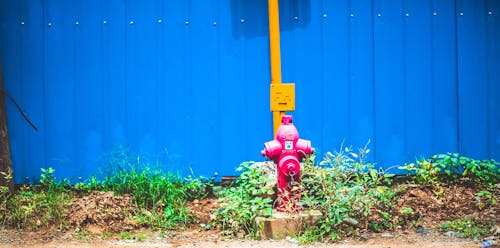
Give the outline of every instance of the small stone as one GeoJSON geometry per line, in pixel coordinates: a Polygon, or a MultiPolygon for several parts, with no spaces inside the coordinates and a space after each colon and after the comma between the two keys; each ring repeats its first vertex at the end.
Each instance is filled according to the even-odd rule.
{"type": "Polygon", "coordinates": [[[416,233],[425,234],[429,233],[427,232],[429,231],[425,228],[420,226],[421,227],[417,227],[416,229],[416,233]]]}
{"type": "Polygon", "coordinates": [[[381,234],[381,237],[386,238],[394,238],[394,235],[393,235],[389,233],[385,233],[381,234]]]}
{"type": "Polygon", "coordinates": [[[297,234],[303,226],[314,226],[322,217],[321,211],[316,210],[310,210],[297,213],[287,214],[289,213],[275,212],[269,217],[258,217],[254,219],[257,225],[264,227],[260,231],[260,236],[266,239],[282,239],[287,236],[293,236],[297,234]]]}
{"type": "Polygon", "coordinates": [[[446,236],[451,237],[463,237],[465,236],[461,233],[453,231],[449,231],[445,233],[446,236]]]}
{"type": "Polygon", "coordinates": [[[359,223],[356,219],[351,218],[347,218],[343,220],[343,224],[344,223],[348,225],[356,227],[359,223]]]}
{"type": "Polygon", "coordinates": [[[199,204],[199,200],[198,199],[194,199],[196,200],[193,200],[193,204],[199,204]]]}
{"type": "Polygon", "coordinates": [[[286,240],[289,242],[296,244],[297,244],[301,243],[296,239],[289,236],[286,236],[286,240]]]}

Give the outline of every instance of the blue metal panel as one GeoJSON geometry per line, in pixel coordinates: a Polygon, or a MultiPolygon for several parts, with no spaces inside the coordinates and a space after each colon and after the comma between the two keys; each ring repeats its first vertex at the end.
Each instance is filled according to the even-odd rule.
{"type": "Polygon", "coordinates": [[[405,126],[407,122],[406,117],[408,113],[405,98],[407,84],[406,79],[407,66],[405,63],[405,21],[406,8],[401,1],[392,1],[374,0],[374,10],[377,14],[374,18],[374,86],[375,130],[374,140],[375,148],[375,160],[382,165],[389,165],[401,163],[404,159],[406,152],[406,142],[407,140],[405,126]]]}
{"type": "MultiPolygon", "coordinates": [[[[63,175],[69,177],[74,177],[74,172],[80,172],[76,168],[80,167],[76,145],[78,143],[77,134],[81,130],[77,130],[76,115],[75,110],[77,102],[77,95],[75,81],[75,6],[75,1],[62,1],[51,0],[46,2],[44,17],[45,15],[44,31],[45,43],[44,51],[45,55],[44,60],[45,71],[44,76],[45,85],[44,104],[44,133],[46,161],[33,161],[39,167],[46,167],[50,166],[63,175]]],[[[34,177],[39,174],[39,170],[37,169],[32,172],[34,177]]]]}
{"type": "MultiPolygon", "coordinates": [[[[237,174],[234,170],[241,161],[259,159],[263,141],[271,140],[272,126],[269,108],[269,59],[267,1],[224,0],[202,1],[75,0],[17,1],[0,0],[0,52],[7,91],[22,105],[40,131],[34,133],[11,105],[7,103],[9,127],[16,182],[38,177],[41,167],[54,166],[59,176],[74,179],[87,176],[106,166],[111,152],[124,147],[141,155],[141,161],[149,163],[159,162],[171,171],[186,174],[192,169],[197,174],[210,176],[215,172],[224,175],[237,174]]],[[[294,119],[302,137],[310,139],[320,153],[336,149],[343,143],[361,147],[368,139],[372,140],[373,160],[385,167],[435,153],[460,151],[472,157],[500,159],[499,60],[499,23],[500,3],[496,0],[479,1],[469,0],[424,0],[349,0],[335,1],[283,0],[280,3],[283,81],[296,83],[296,108],[294,119]]]]}
{"type": "Polygon", "coordinates": [[[431,19],[433,16],[431,6],[431,1],[405,1],[403,7],[405,14],[403,31],[404,39],[403,49],[404,51],[404,74],[405,90],[404,94],[405,108],[405,159],[411,159],[420,156],[428,156],[432,154],[432,128],[433,124],[432,119],[432,108],[435,97],[435,93],[432,88],[431,62],[431,19]]]}
{"type": "MultiPolygon", "coordinates": [[[[8,91],[16,94],[20,93],[19,98],[24,109],[39,130],[44,130],[44,88],[43,75],[44,71],[43,48],[44,44],[42,20],[43,20],[43,7],[40,2],[26,1],[19,1],[20,7],[19,19],[21,26],[20,46],[21,71],[19,75],[21,77],[19,82],[11,83],[7,85],[18,85],[23,90],[20,92],[12,91],[8,89],[8,91]]],[[[10,146],[17,149],[22,147],[24,151],[14,152],[13,150],[14,161],[20,161],[16,164],[19,171],[16,175],[19,181],[20,176],[24,175],[28,177],[37,176],[40,172],[31,165],[32,161],[45,161],[44,144],[44,132],[37,132],[24,122],[16,111],[9,111],[10,117],[16,118],[9,123],[15,123],[17,127],[13,130],[23,132],[24,139],[23,146],[15,145],[10,146]]]]}
{"type": "Polygon", "coordinates": [[[458,128],[457,89],[457,56],[455,16],[455,3],[452,1],[440,1],[434,0],[432,3],[432,16],[431,23],[432,27],[431,36],[431,52],[432,94],[432,150],[433,153],[442,153],[452,151],[458,151],[458,128]]]}
{"type": "Polygon", "coordinates": [[[161,92],[163,100],[164,118],[165,122],[162,128],[164,135],[160,136],[165,144],[162,148],[165,150],[168,166],[185,165],[190,151],[186,144],[187,132],[188,132],[186,123],[187,115],[185,81],[187,67],[185,46],[187,29],[189,28],[184,22],[189,20],[184,5],[179,6],[171,1],[163,2],[163,11],[165,22],[162,30],[163,34],[162,38],[164,45],[164,50],[160,53],[164,62],[164,66],[160,71],[164,72],[161,76],[160,81],[163,89],[161,92]]]}
{"type": "MultiPolygon", "coordinates": [[[[324,1],[322,11],[326,16],[317,15],[317,18],[322,18],[321,40],[322,44],[321,60],[322,64],[320,73],[321,77],[321,95],[322,101],[319,115],[324,116],[321,123],[323,142],[321,145],[324,149],[338,148],[343,141],[350,145],[350,121],[351,105],[349,100],[352,87],[350,83],[350,72],[351,66],[350,62],[351,42],[351,19],[349,15],[352,10],[349,9],[349,1],[324,1]]],[[[316,63],[311,63],[313,67],[316,63]]]]}
{"type": "Polygon", "coordinates": [[[489,90],[488,91],[488,98],[490,102],[488,104],[488,118],[489,122],[488,124],[489,130],[488,141],[489,153],[487,157],[500,158],[500,82],[500,33],[500,2],[495,0],[489,0],[487,3],[487,9],[488,14],[487,21],[487,78],[489,90]]]}
{"type": "MultiPolygon", "coordinates": [[[[191,2],[191,19],[190,30],[192,38],[190,42],[191,50],[191,55],[192,95],[192,144],[187,153],[198,153],[192,166],[195,173],[210,176],[216,171],[219,170],[219,166],[214,156],[213,150],[207,148],[207,144],[213,144],[216,148],[221,145],[218,138],[222,135],[219,129],[221,115],[218,113],[220,106],[217,99],[220,85],[219,79],[220,73],[218,70],[220,65],[217,63],[218,53],[218,29],[220,29],[217,16],[217,6],[209,1],[197,0],[191,2]]],[[[219,173],[231,174],[232,170],[219,173]]]]}
{"type": "MultiPolygon", "coordinates": [[[[219,149],[220,155],[216,152],[212,151],[213,156],[218,156],[220,160],[220,164],[228,165],[215,168],[223,175],[227,173],[234,174],[234,169],[241,162],[237,158],[245,158],[248,146],[246,131],[249,127],[247,122],[246,107],[249,103],[249,98],[245,91],[249,83],[259,83],[247,81],[245,69],[247,61],[247,39],[245,35],[251,36],[253,30],[249,30],[246,26],[252,20],[248,20],[248,13],[245,11],[253,8],[254,1],[234,1],[226,0],[220,2],[219,18],[217,26],[220,37],[220,89],[219,87],[220,121],[221,135],[219,139],[220,145],[219,149]]],[[[219,163],[209,163],[214,166],[219,163]]],[[[259,99],[265,100],[265,97],[259,99]]]]}
{"type": "Polygon", "coordinates": [[[156,68],[155,63],[157,54],[155,49],[155,42],[158,38],[154,28],[158,25],[155,19],[157,15],[155,11],[157,4],[152,1],[145,2],[139,0],[127,1],[126,8],[126,19],[129,23],[126,29],[126,94],[127,120],[127,141],[132,151],[137,151],[145,156],[145,159],[150,156],[157,146],[155,135],[157,124],[157,117],[158,113],[156,101],[158,95],[156,94],[158,81],[157,83],[155,79],[156,68]]]}
{"type": "Polygon", "coordinates": [[[125,85],[126,79],[126,36],[127,20],[125,14],[125,2],[121,0],[109,0],[101,2],[101,18],[100,22],[101,26],[95,31],[101,34],[102,51],[100,56],[102,73],[101,78],[103,90],[103,106],[96,111],[104,111],[103,122],[106,123],[104,130],[104,140],[105,148],[103,156],[110,152],[117,147],[126,145],[127,136],[126,132],[127,128],[127,121],[126,117],[127,107],[126,89],[125,85]]]}
{"type": "Polygon", "coordinates": [[[370,147],[373,148],[374,128],[374,104],[373,63],[373,11],[373,5],[361,0],[350,1],[349,16],[350,23],[349,42],[350,53],[349,66],[349,79],[348,84],[350,88],[349,102],[350,106],[349,111],[349,140],[346,140],[347,144],[351,144],[356,147],[361,147],[371,140],[370,147]]]}
{"type": "Polygon", "coordinates": [[[457,36],[458,50],[458,88],[459,130],[459,147],[461,152],[466,155],[482,158],[486,158],[489,152],[488,143],[489,135],[488,122],[488,105],[490,101],[488,91],[486,49],[486,23],[487,13],[485,1],[463,0],[457,2],[457,20],[458,32],[457,36]]]}
{"type": "Polygon", "coordinates": [[[72,169],[79,172],[75,177],[86,177],[95,172],[94,168],[103,154],[105,137],[104,126],[107,124],[104,119],[104,113],[108,111],[104,102],[102,75],[102,60],[100,55],[102,45],[101,32],[101,10],[100,1],[96,0],[90,1],[79,1],[75,3],[75,14],[73,18],[75,43],[74,50],[75,107],[74,111],[75,117],[76,132],[74,133],[75,137],[78,142],[73,142],[76,150],[75,158],[78,162],[72,169]]]}

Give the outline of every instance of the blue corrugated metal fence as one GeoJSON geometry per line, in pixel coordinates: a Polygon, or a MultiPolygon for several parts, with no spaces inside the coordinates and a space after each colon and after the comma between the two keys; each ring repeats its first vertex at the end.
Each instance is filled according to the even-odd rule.
{"type": "MultiPolygon", "coordinates": [[[[23,107],[41,131],[35,132],[8,102],[8,119],[16,183],[40,175],[39,167],[55,167],[58,176],[73,179],[94,174],[97,168],[106,165],[107,154],[124,147],[150,161],[159,160],[171,170],[186,173],[190,167],[197,174],[210,176],[215,172],[224,175],[235,174],[234,168],[242,161],[260,159],[259,151],[273,133],[268,103],[270,82],[267,9],[267,0],[152,0],[148,1],[132,0],[0,0],[0,53],[6,89],[23,107]]],[[[320,152],[337,149],[342,142],[360,147],[371,139],[372,160],[385,167],[437,153],[458,152],[478,158],[500,158],[500,1],[496,0],[341,0],[284,0],[280,2],[283,81],[296,83],[296,108],[294,120],[302,137],[310,139],[320,152]]]]}

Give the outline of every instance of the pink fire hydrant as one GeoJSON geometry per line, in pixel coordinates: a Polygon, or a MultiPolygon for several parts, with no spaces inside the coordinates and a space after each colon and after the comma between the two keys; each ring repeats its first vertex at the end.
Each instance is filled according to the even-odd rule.
{"type": "Polygon", "coordinates": [[[275,140],[264,143],[265,149],[261,151],[262,155],[272,160],[277,164],[278,188],[278,203],[277,210],[281,212],[298,212],[301,208],[295,203],[300,201],[300,192],[298,188],[300,180],[300,162],[308,155],[314,153],[314,148],[311,147],[311,141],[302,139],[299,139],[298,131],[292,122],[292,116],[286,115],[282,117],[281,125],[277,130],[275,140]]]}

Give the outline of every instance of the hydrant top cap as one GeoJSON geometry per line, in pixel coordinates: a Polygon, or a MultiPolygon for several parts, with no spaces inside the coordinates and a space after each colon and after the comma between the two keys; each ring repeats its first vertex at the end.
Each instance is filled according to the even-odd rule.
{"type": "Polygon", "coordinates": [[[285,115],[281,117],[283,118],[282,119],[281,124],[285,125],[292,124],[293,120],[292,122],[292,116],[290,115],[285,115]]]}

